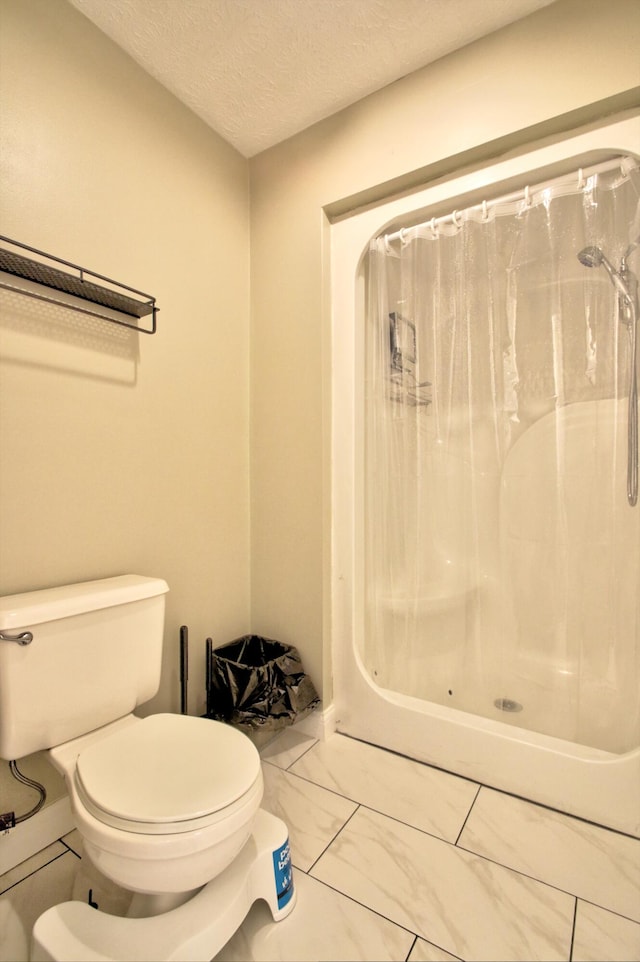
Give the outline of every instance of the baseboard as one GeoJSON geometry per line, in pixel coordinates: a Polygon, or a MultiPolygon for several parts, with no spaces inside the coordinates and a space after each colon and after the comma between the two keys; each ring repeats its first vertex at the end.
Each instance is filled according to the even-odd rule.
{"type": "Polygon", "coordinates": [[[325,740],[331,733],[335,732],[336,727],[335,720],[335,706],[332,704],[325,709],[320,706],[295,724],[296,730],[304,734],[319,740],[325,740]]]}
{"type": "Polygon", "coordinates": [[[4,874],[17,865],[43,849],[74,829],[74,826],[69,798],[65,796],[47,805],[33,817],[17,824],[15,828],[0,836],[0,875],[4,874]]]}

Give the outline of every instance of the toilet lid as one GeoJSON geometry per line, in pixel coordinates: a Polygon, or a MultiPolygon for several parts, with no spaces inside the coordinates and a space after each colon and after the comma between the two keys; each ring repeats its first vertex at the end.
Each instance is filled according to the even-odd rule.
{"type": "Polygon", "coordinates": [[[76,777],[79,788],[90,806],[115,819],[156,826],[156,832],[161,824],[186,822],[218,812],[234,803],[249,791],[260,774],[260,757],[251,740],[225,723],[184,715],[158,714],[144,719],[86,748],[79,754],[76,764],[76,777]]]}

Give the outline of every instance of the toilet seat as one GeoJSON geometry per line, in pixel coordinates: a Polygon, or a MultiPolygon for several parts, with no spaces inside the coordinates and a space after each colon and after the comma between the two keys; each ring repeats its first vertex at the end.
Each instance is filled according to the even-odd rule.
{"type": "Polygon", "coordinates": [[[260,757],[253,743],[244,734],[223,723],[186,715],[158,714],[144,719],[81,750],[76,761],[74,781],[79,798],[90,814],[104,824],[124,831],[146,835],[168,835],[195,831],[228,819],[245,806],[249,796],[262,789],[260,757]]]}

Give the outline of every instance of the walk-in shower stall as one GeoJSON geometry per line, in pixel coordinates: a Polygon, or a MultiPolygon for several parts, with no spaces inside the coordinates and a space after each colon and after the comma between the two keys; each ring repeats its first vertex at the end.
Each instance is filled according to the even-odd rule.
{"type": "Polygon", "coordinates": [[[638,501],[637,340],[640,257],[640,123],[637,116],[462,176],[347,219],[332,227],[333,325],[334,511],[332,593],[337,728],[343,731],[482,782],[640,836],[640,508],[638,501]]]}

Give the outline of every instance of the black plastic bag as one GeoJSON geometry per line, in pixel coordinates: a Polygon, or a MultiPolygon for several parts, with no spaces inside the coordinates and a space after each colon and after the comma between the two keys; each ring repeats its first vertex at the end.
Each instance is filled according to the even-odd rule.
{"type": "Polygon", "coordinates": [[[319,702],[319,697],[309,676],[305,673],[297,649],[274,640],[254,635],[246,635],[218,648],[207,650],[207,717],[226,721],[241,727],[273,732],[285,727],[300,719],[314,709],[319,702]]]}

